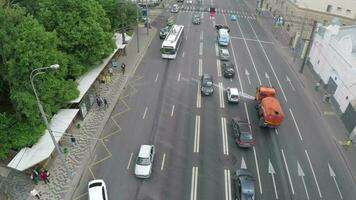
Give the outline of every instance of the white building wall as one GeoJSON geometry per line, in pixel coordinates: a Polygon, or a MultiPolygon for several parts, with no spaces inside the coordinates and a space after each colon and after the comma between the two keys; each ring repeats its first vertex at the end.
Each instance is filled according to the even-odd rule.
{"type": "Polygon", "coordinates": [[[327,13],[329,13],[353,19],[355,19],[356,11],[356,1],[354,0],[292,0],[292,2],[295,2],[299,7],[313,10],[321,12],[327,12],[327,9],[328,5],[331,5],[331,11],[327,13]]]}

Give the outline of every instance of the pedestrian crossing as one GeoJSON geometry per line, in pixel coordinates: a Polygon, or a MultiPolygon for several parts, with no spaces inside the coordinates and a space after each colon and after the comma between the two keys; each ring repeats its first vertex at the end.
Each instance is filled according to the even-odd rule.
{"type": "MultiPolygon", "coordinates": [[[[254,19],[256,19],[255,15],[249,12],[240,11],[232,9],[228,9],[216,8],[216,14],[237,15],[236,16],[237,18],[254,19]]],[[[192,6],[181,6],[179,9],[180,12],[209,12],[209,8],[200,7],[192,6]]],[[[171,9],[170,7],[169,9],[171,9]]]]}

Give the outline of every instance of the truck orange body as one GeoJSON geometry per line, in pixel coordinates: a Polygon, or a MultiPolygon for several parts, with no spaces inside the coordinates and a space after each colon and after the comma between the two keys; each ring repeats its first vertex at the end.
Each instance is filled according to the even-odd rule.
{"type": "Polygon", "coordinates": [[[262,127],[266,127],[275,128],[279,126],[283,121],[285,117],[284,113],[278,99],[276,97],[276,90],[272,87],[265,86],[261,86],[257,88],[256,89],[256,96],[255,98],[257,102],[256,109],[257,107],[258,114],[260,118],[259,121],[259,126],[262,127]]]}

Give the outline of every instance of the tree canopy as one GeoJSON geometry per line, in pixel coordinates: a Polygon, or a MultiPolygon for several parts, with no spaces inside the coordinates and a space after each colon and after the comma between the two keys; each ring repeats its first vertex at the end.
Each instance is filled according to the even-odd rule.
{"type": "MultiPolygon", "coordinates": [[[[0,140],[2,144],[0,148],[0,159],[5,159],[10,150],[18,150],[24,147],[34,145],[44,132],[45,128],[41,120],[36,101],[30,82],[31,71],[36,68],[47,67],[53,64],[59,64],[60,68],[56,70],[50,69],[39,75],[34,79],[34,83],[47,116],[51,118],[59,109],[68,107],[70,100],[75,99],[78,95],[76,79],[92,67],[99,63],[112,52],[114,47],[113,32],[118,27],[111,21],[120,19],[116,10],[111,11],[104,0],[40,0],[36,1],[28,0],[11,1],[7,0],[0,0],[0,107],[8,106],[0,114],[0,140]],[[5,100],[9,104],[2,104],[5,100]]],[[[125,16],[130,14],[128,8],[125,16]]],[[[114,4],[116,1],[107,0],[114,4]]]]}

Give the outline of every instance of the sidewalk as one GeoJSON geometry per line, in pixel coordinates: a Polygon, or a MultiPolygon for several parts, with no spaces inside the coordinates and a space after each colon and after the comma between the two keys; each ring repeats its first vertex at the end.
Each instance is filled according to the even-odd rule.
{"type": "Polygon", "coordinates": [[[319,112],[325,123],[326,128],[334,141],[340,156],[344,161],[348,168],[348,172],[356,185],[356,146],[353,146],[346,150],[337,142],[347,139],[349,134],[340,118],[340,113],[334,108],[332,103],[327,103],[323,102],[323,98],[325,91],[323,85],[320,86],[319,90],[315,91],[315,86],[319,79],[313,71],[311,66],[308,63],[301,74],[299,71],[303,60],[298,56],[294,61],[294,52],[289,45],[289,39],[284,36],[288,34],[285,29],[279,29],[275,35],[273,32],[273,19],[271,14],[266,11],[262,15],[262,17],[258,17],[258,21],[269,37],[272,38],[272,42],[275,44],[276,50],[280,53],[281,57],[291,69],[304,87],[305,96],[311,99],[314,105],[319,112]],[[280,36],[284,35],[283,37],[274,37],[277,33],[280,36]]]}
{"type": "MultiPolygon", "coordinates": [[[[119,67],[123,61],[126,65],[126,69],[124,74],[121,73],[121,67],[114,68],[114,73],[110,83],[98,84],[93,88],[101,97],[107,99],[109,106],[107,109],[101,108],[94,104],[83,121],[77,122],[81,124],[80,129],[74,127],[68,130],[67,136],[71,134],[76,138],[77,144],[73,147],[68,136],[62,144],[62,146],[67,148],[68,152],[65,156],[65,161],[72,174],[70,178],[58,156],[46,167],[49,168],[50,175],[49,179],[50,183],[47,185],[42,182],[35,186],[36,189],[42,193],[41,199],[48,200],[67,200],[71,199],[74,191],[78,184],[90,158],[91,153],[94,148],[109,117],[126,84],[133,76],[148,47],[157,31],[153,26],[150,30],[149,35],[147,35],[146,29],[141,27],[138,33],[135,33],[126,48],[126,56],[118,58],[119,67]],[[137,51],[137,38],[135,34],[139,34],[139,54],[137,51]]],[[[28,200],[34,199],[36,198],[31,197],[28,190],[28,200]]]]}

